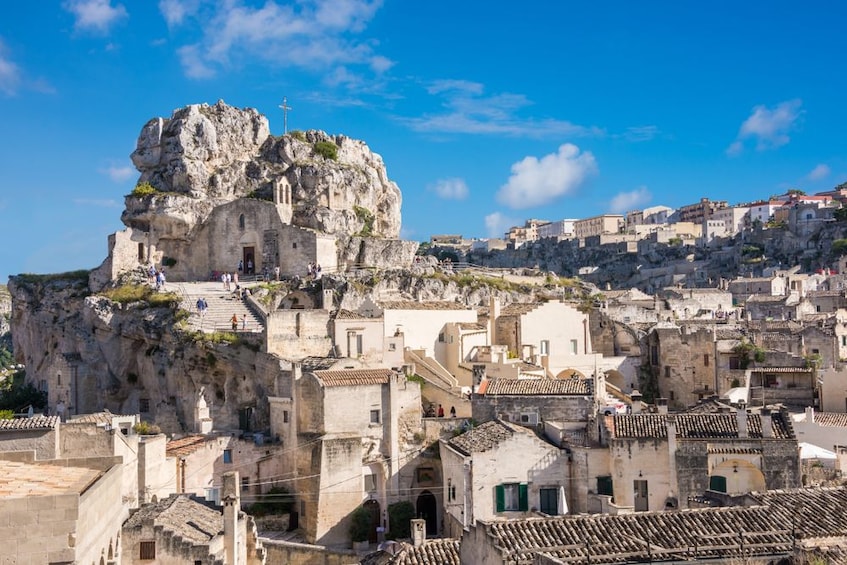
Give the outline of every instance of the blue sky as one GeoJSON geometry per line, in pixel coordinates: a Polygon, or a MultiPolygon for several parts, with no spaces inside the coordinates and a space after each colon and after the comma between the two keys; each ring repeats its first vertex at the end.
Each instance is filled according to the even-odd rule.
{"type": "Polygon", "coordinates": [[[318,129],[363,140],[385,159],[389,176],[403,191],[403,237],[424,240],[434,233],[459,233],[469,236],[495,235],[527,218],[583,217],[661,204],[676,207],[706,196],[738,203],[798,188],[814,193],[847,181],[844,24],[847,5],[837,2],[685,2],[529,2],[313,0],[252,2],[245,0],[35,0],[4,5],[0,36],[0,275],[96,267],[106,255],[107,234],[122,228],[123,198],[139,177],[128,158],[143,123],[188,104],[223,100],[238,107],[254,107],[269,117],[272,133],[282,134],[281,99],[289,98],[289,129],[318,129]]]}

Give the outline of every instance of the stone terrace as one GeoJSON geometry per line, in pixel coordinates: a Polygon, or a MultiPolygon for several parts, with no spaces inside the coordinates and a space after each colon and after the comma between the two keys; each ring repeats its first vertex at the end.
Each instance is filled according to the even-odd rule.
{"type": "Polygon", "coordinates": [[[189,327],[196,331],[210,332],[221,331],[231,331],[231,318],[234,313],[239,318],[238,331],[254,332],[264,332],[264,324],[261,318],[254,313],[244,300],[235,297],[231,291],[226,291],[223,287],[223,283],[218,282],[201,282],[167,283],[170,291],[175,285],[183,299],[182,307],[191,313],[189,320],[189,327]],[[201,297],[206,299],[208,307],[202,318],[198,313],[195,302],[201,297]],[[242,318],[246,316],[246,329],[242,330],[242,318]]]}

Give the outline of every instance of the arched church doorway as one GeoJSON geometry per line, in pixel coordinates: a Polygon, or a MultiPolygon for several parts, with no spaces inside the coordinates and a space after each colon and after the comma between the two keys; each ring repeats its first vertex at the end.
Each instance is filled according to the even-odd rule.
{"type": "Polygon", "coordinates": [[[380,505],[378,501],[371,499],[363,503],[363,507],[369,511],[371,519],[370,524],[368,541],[375,544],[378,540],[377,529],[380,525],[380,505]]]}
{"type": "Polygon", "coordinates": [[[437,513],[437,502],[435,497],[430,491],[425,490],[418,496],[416,504],[416,513],[417,517],[426,520],[426,532],[427,536],[434,536],[438,534],[437,513]]]}

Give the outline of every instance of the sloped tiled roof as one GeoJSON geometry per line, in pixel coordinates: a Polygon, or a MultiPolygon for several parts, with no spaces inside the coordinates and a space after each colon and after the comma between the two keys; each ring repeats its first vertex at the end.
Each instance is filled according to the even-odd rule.
{"type": "Polygon", "coordinates": [[[377,385],[388,384],[390,376],[395,372],[390,369],[352,369],[350,370],[326,370],[314,371],[315,376],[319,379],[324,387],[373,385],[377,385]]]}
{"type": "Polygon", "coordinates": [[[496,378],[483,381],[479,387],[478,394],[485,395],[515,395],[519,396],[542,395],[590,395],[591,391],[588,380],[579,378],[557,379],[522,379],[496,378]]]}
{"type": "MultiPolygon", "coordinates": [[[[738,438],[738,424],[737,415],[733,413],[729,414],[703,413],[699,414],[674,414],[677,436],[681,439],[717,439],[738,438]]],[[[668,437],[667,430],[669,415],[661,414],[617,414],[605,416],[605,421],[612,438],[625,439],[641,439],[652,438],[663,439],[668,437]]],[[[771,417],[773,429],[773,439],[793,439],[793,430],[786,422],[782,414],[776,411],[771,417]]],[[[747,414],[748,437],[755,439],[762,438],[761,416],[757,414],[747,414]]]]}
{"type": "Polygon", "coordinates": [[[133,417],[131,416],[114,414],[107,410],[95,413],[85,414],[77,416],[71,416],[71,417],[68,423],[94,423],[101,426],[112,424],[113,418],[120,418],[133,417]]]}
{"type": "Polygon", "coordinates": [[[166,447],[166,453],[168,457],[180,457],[188,455],[203,447],[209,441],[213,441],[212,437],[197,434],[187,436],[179,439],[175,439],[167,442],[166,447]]]}
{"type": "Polygon", "coordinates": [[[471,310],[471,308],[461,303],[441,301],[419,302],[411,300],[400,300],[396,301],[383,301],[378,304],[385,310],[471,310]]]}
{"type": "Polygon", "coordinates": [[[847,413],[817,412],[816,411],[814,418],[815,418],[815,422],[821,426],[832,427],[847,427],[847,413]]]}
{"type": "Polygon", "coordinates": [[[309,372],[319,370],[326,370],[332,368],[335,364],[339,363],[339,358],[319,357],[307,357],[301,360],[302,372],[309,372]]]}
{"type": "Polygon", "coordinates": [[[343,309],[339,309],[336,314],[336,319],[343,320],[343,319],[352,320],[361,320],[380,319],[378,318],[370,318],[361,314],[357,312],[352,311],[343,309]]]}
{"type": "Polygon", "coordinates": [[[519,316],[530,312],[542,304],[540,303],[512,303],[501,309],[501,316],[519,316]]]}
{"type": "Polygon", "coordinates": [[[147,504],[138,509],[124,524],[123,528],[141,528],[147,522],[151,522],[154,527],[160,527],[166,532],[171,532],[189,543],[198,544],[204,544],[223,532],[223,516],[221,512],[212,508],[205,503],[186,495],[173,495],[156,503],[147,504]]]}
{"type": "Polygon", "coordinates": [[[447,443],[455,449],[466,455],[484,452],[496,447],[513,436],[517,433],[532,433],[525,429],[500,420],[493,420],[484,423],[462,434],[452,438],[447,443]]]}
{"type": "Polygon", "coordinates": [[[0,419],[0,431],[40,430],[46,430],[55,428],[59,421],[59,416],[42,416],[28,418],[0,419]]]}
{"type": "Polygon", "coordinates": [[[407,543],[402,543],[402,548],[393,555],[383,551],[372,553],[359,562],[363,565],[460,565],[460,543],[459,539],[446,538],[425,540],[421,546],[415,547],[407,543]]]}
{"type": "Polygon", "coordinates": [[[646,561],[649,555],[653,561],[686,561],[695,558],[741,558],[742,554],[741,531],[744,539],[743,550],[746,557],[787,553],[795,546],[794,531],[799,538],[834,537],[847,535],[847,487],[829,489],[798,489],[791,491],[772,491],[759,497],[760,505],[748,507],[710,508],[675,511],[659,511],[617,515],[599,515],[520,519],[485,523],[491,544],[500,549],[505,561],[529,562],[533,555],[543,554],[572,562],[602,564],[646,561]]]}

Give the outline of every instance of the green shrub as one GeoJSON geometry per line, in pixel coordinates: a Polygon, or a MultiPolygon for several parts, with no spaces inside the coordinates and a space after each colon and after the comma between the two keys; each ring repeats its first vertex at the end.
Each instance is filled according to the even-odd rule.
{"type": "Polygon", "coordinates": [[[14,412],[11,410],[0,410],[0,420],[10,420],[14,418],[14,412]]]}
{"type": "Polygon", "coordinates": [[[356,205],[354,205],[353,209],[356,216],[364,224],[358,235],[362,237],[369,237],[373,235],[373,227],[375,220],[375,216],[369,209],[356,205]]]}
{"type": "Polygon", "coordinates": [[[145,284],[128,284],[105,290],[99,294],[114,302],[122,304],[126,304],[138,302],[143,302],[152,307],[167,307],[180,303],[179,295],[171,292],[157,292],[149,286],[145,284]]]}
{"type": "Polygon", "coordinates": [[[303,131],[297,130],[293,130],[288,133],[289,136],[302,142],[306,142],[306,137],[303,131]]]}
{"type": "Polygon", "coordinates": [[[20,371],[0,382],[0,410],[4,410],[19,411],[24,410],[31,405],[36,411],[44,408],[47,403],[47,392],[38,390],[30,383],[25,383],[25,379],[26,375],[24,371],[20,371]]]}
{"type": "Polygon", "coordinates": [[[371,529],[371,512],[363,506],[360,506],[352,513],[349,533],[353,542],[359,542],[368,541],[371,529]]]}
{"type": "Polygon", "coordinates": [[[388,505],[388,511],[390,527],[386,537],[388,539],[403,539],[411,537],[411,520],[415,517],[416,513],[414,505],[408,501],[402,501],[388,505]]]}
{"type": "Polygon", "coordinates": [[[134,432],[140,435],[155,435],[161,433],[161,429],[158,425],[143,421],[139,421],[133,428],[134,432]]]}
{"type": "Polygon", "coordinates": [[[337,157],[338,147],[335,143],[327,141],[321,141],[314,144],[315,153],[321,156],[326,159],[337,161],[337,157]]]}
{"type": "Polygon", "coordinates": [[[135,186],[130,195],[134,197],[141,198],[148,196],[154,195],[159,193],[160,191],[154,187],[148,182],[145,181],[140,183],[135,186]]]}
{"type": "Polygon", "coordinates": [[[832,252],[837,255],[841,256],[847,254],[847,239],[837,239],[832,242],[832,252]]]}

